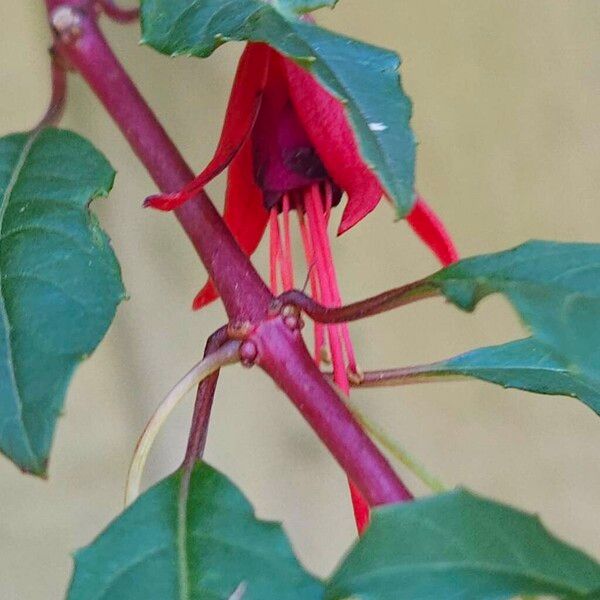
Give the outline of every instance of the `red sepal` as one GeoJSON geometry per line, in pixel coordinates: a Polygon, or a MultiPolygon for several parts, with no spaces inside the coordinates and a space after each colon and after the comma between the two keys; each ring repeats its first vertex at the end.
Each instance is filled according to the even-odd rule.
{"type": "Polygon", "coordinates": [[[446,266],[455,262],[459,259],[457,250],[445,226],[441,220],[429,205],[419,196],[411,213],[408,215],[407,220],[413,230],[434,253],[445,267],[446,266]]]}
{"type": "Polygon", "coordinates": [[[150,196],[143,204],[160,210],[168,211],[174,209],[201,191],[206,184],[222,172],[232,161],[248,137],[255,123],[268,75],[270,58],[272,51],[267,45],[260,43],[248,43],[240,59],[227,109],[221,137],[214,157],[202,172],[179,192],[150,196]]]}
{"type": "Polygon", "coordinates": [[[376,207],[382,196],[382,189],[377,179],[361,157],[355,137],[347,118],[343,104],[320,85],[311,74],[288,59],[284,59],[292,101],[302,123],[327,171],[337,185],[347,193],[348,201],[339,227],[338,234],[345,232],[359,222],[376,207]]]}
{"type": "Polygon", "coordinates": [[[353,482],[349,480],[349,485],[354,516],[357,529],[360,536],[362,534],[368,525],[370,520],[370,512],[369,505],[353,482]]]}
{"type": "Polygon", "coordinates": [[[212,281],[213,280],[209,280],[196,296],[194,299],[192,306],[193,310],[198,310],[207,305],[211,303],[219,297],[219,295],[212,281]]]}
{"type": "MultiPolygon", "coordinates": [[[[268,213],[264,207],[262,190],[254,182],[252,142],[248,139],[231,163],[228,172],[228,180],[225,203],[224,220],[237,242],[246,254],[251,255],[256,249],[264,233],[268,220],[268,213]]],[[[194,300],[193,308],[197,310],[217,298],[218,294],[210,280],[194,300]]]]}

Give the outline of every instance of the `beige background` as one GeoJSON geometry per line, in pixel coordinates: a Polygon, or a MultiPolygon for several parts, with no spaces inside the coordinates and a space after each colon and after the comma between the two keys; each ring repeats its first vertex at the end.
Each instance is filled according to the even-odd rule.
{"type": "MultiPolygon", "coordinates": [[[[415,104],[414,124],[419,140],[418,186],[445,218],[464,255],[503,249],[532,237],[598,242],[600,170],[600,4],[595,0],[343,0],[333,15],[325,11],[321,20],[344,32],[399,50],[404,59],[403,80],[415,104]]],[[[71,571],[70,552],[90,541],[121,509],[124,478],[136,437],[164,392],[198,357],[207,335],[224,321],[219,305],[194,315],[188,308],[205,274],[171,217],[139,209],[142,198],[155,189],[83,82],[73,76],[69,106],[64,125],[92,138],[121,172],[112,197],[94,206],[115,244],[131,300],[123,305],[102,347],[77,373],[58,429],[48,482],[20,475],[8,461],[0,458],[0,597],[7,600],[61,599],[71,571]]],[[[555,532],[600,556],[600,476],[598,466],[600,422],[575,400],[536,396],[477,383],[461,383],[356,394],[370,412],[450,486],[459,484],[538,513],[555,532]]],[[[282,520],[305,564],[325,575],[354,536],[343,476],[289,403],[261,373],[230,368],[221,380],[207,457],[240,484],[263,516],[282,520]]],[[[208,160],[216,141],[239,46],[224,47],[211,60],[169,60],[137,45],[137,27],[121,28],[107,24],[107,32],[145,94],[196,170],[208,160]]],[[[514,315],[501,300],[487,300],[474,316],[463,315],[437,301],[413,307],[351,327],[362,365],[368,368],[399,365],[443,357],[484,344],[508,340],[521,334],[514,315]]],[[[48,92],[46,50],[49,41],[40,0],[3,0],[0,15],[0,130],[7,132],[31,127],[43,110],[48,92]]],[[[345,298],[354,299],[433,271],[435,262],[384,205],[334,246],[345,298]]],[[[187,408],[174,417],[151,459],[151,479],[168,474],[180,461],[189,417],[187,408]]],[[[264,272],[266,259],[263,247],[254,260],[264,272]]],[[[221,195],[221,183],[211,188],[216,199],[221,195]]]]}

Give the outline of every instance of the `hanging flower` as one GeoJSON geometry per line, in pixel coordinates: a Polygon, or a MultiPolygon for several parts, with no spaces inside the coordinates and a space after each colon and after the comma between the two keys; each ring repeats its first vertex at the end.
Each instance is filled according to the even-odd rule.
{"type": "MultiPolygon", "coordinates": [[[[348,198],[338,231],[339,235],[351,228],[375,208],[384,195],[376,177],[363,161],[342,104],[325,90],[307,71],[263,44],[252,43],[247,45],[240,61],[227,111],[222,135],[215,156],[201,174],[180,192],[150,197],[145,204],[163,210],[172,210],[193,196],[222,171],[229,167],[224,219],[241,247],[249,254],[256,249],[269,222],[269,212],[273,222],[279,213],[295,208],[304,216],[313,196],[313,187],[320,196],[325,215],[329,217],[328,194],[332,206],[338,204],[343,191],[348,198]]],[[[456,253],[441,223],[423,200],[419,199],[407,220],[416,232],[446,264],[456,259],[456,253]]],[[[194,308],[198,309],[218,296],[210,282],[195,299],[194,308]]]]}
{"type": "MultiPolygon", "coordinates": [[[[228,179],[223,219],[246,254],[254,253],[267,227],[270,232],[270,282],[273,294],[295,287],[291,237],[291,214],[296,215],[309,271],[311,294],[316,301],[329,306],[340,306],[341,301],[328,232],[332,210],[346,194],[347,200],[338,230],[339,235],[350,229],[375,208],[383,196],[382,188],[375,175],[363,161],[342,104],[317,83],[311,74],[264,44],[249,43],[241,57],[227,111],[222,135],[214,157],[202,173],[180,192],[149,197],[145,205],[169,211],[195,195],[211,180],[228,167],[228,179]]],[[[349,393],[348,371],[357,373],[357,365],[347,325],[315,325],[314,359],[319,365],[323,360],[332,361],[335,382],[344,392],[349,393]]],[[[456,259],[456,252],[441,223],[425,203],[419,199],[407,221],[446,265],[456,259]]],[[[194,308],[198,309],[218,297],[210,280],[194,300],[194,308]]],[[[368,512],[355,491],[353,498],[359,526],[366,523],[368,512]]]]}

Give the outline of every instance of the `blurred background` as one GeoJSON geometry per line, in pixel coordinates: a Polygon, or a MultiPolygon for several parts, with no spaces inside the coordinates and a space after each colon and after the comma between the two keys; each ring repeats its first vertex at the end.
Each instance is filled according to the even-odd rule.
{"type": "MultiPolygon", "coordinates": [[[[341,32],[399,51],[403,59],[402,80],[415,105],[414,126],[419,139],[418,187],[444,218],[463,256],[505,249],[531,238],[599,242],[600,208],[600,4],[595,0],[342,0],[334,13],[322,11],[318,19],[341,32]]],[[[156,189],[94,97],[74,75],[64,125],[90,138],[120,171],[113,194],[92,207],[111,236],[131,299],[120,307],[116,321],[96,354],[77,371],[57,432],[48,482],[21,475],[8,461],[0,457],[0,596],[7,600],[63,598],[72,567],[70,553],[89,542],[121,511],[125,478],[134,445],[148,417],[171,385],[199,358],[206,337],[225,320],[219,303],[197,314],[190,311],[191,301],[206,275],[172,216],[140,209],[142,199],[156,189]]],[[[461,485],[541,515],[552,531],[596,556],[600,556],[600,474],[599,470],[600,422],[589,409],[572,399],[536,396],[473,382],[356,393],[356,401],[449,486],[461,485]]],[[[303,562],[316,573],[327,574],[355,536],[344,476],[285,397],[260,372],[231,367],[222,376],[209,437],[207,459],[238,483],[264,518],[282,520],[303,562]]],[[[208,161],[216,144],[240,45],[227,45],[208,60],[166,58],[138,45],[138,26],[121,27],[105,22],[106,32],[134,78],[196,171],[208,161]]],[[[499,298],[487,299],[472,317],[436,301],[414,306],[351,326],[362,367],[383,368],[439,359],[482,345],[514,339],[523,333],[511,309],[499,298]]],[[[49,37],[41,0],[2,0],[0,28],[0,130],[5,133],[30,128],[44,111],[49,91],[47,52],[49,37]]],[[[433,272],[437,263],[402,223],[394,223],[391,208],[384,205],[334,245],[344,299],[353,300],[433,272]]],[[[172,472],[182,458],[193,398],[169,423],[149,461],[148,484],[172,472]]],[[[253,260],[265,274],[267,262],[264,244],[253,260]]],[[[221,180],[209,189],[220,207],[223,188],[221,180]]],[[[407,480],[420,495],[427,491],[407,474],[407,480]]]]}

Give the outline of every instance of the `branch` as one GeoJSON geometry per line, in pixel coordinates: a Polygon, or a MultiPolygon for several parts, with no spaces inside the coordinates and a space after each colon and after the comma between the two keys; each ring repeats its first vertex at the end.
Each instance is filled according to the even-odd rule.
{"type": "MultiPolygon", "coordinates": [[[[443,371],[436,369],[436,364],[424,365],[383,370],[369,371],[363,372],[351,378],[350,382],[353,387],[367,388],[380,387],[393,387],[416,384],[455,381],[463,381],[469,379],[468,377],[443,371]]],[[[332,373],[327,374],[328,379],[332,379],[332,373]]]]}
{"type": "Polygon", "coordinates": [[[51,96],[47,110],[42,118],[33,130],[37,131],[46,127],[56,125],[61,119],[66,103],[67,81],[67,73],[65,67],[51,49],[51,96]]]}
{"type": "Polygon", "coordinates": [[[301,310],[316,322],[329,324],[350,322],[377,315],[417,301],[439,296],[439,289],[425,280],[421,280],[416,282],[384,292],[368,299],[337,308],[325,306],[317,302],[299,290],[291,290],[283,293],[272,302],[271,311],[276,313],[284,311],[285,307],[290,306],[301,310]]]}
{"type": "MultiPolygon", "coordinates": [[[[214,396],[220,373],[220,369],[199,383],[187,448],[183,464],[186,471],[191,469],[197,460],[202,459],[207,437],[207,433],[214,396]]],[[[206,344],[204,356],[206,358],[224,345],[229,339],[227,326],[224,326],[211,335],[206,344]]]]}

